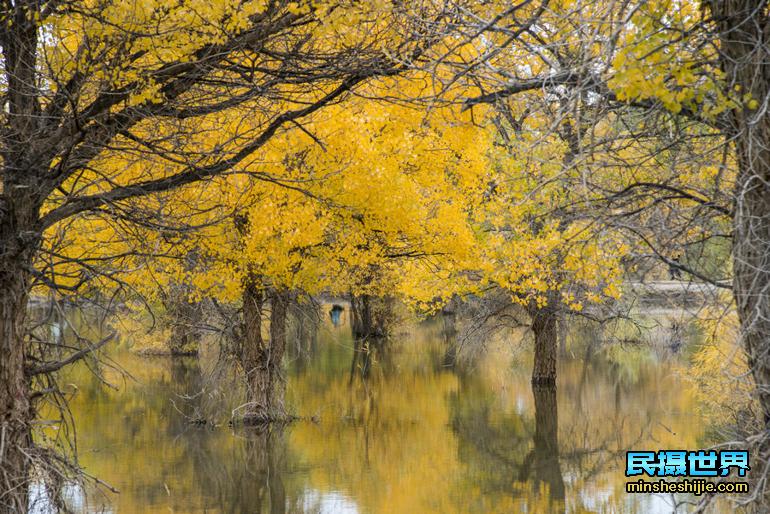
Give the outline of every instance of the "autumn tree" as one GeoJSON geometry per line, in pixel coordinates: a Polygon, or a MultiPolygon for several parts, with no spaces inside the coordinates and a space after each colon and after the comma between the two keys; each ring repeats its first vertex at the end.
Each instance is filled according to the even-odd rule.
{"type": "MultiPolygon", "coordinates": [[[[425,86],[419,76],[405,76],[364,86],[356,92],[360,97],[329,108],[303,123],[303,130],[283,134],[264,147],[262,169],[280,183],[261,181],[245,175],[233,175],[168,197],[176,214],[186,212],[199,228],[186,234],[187,242],[172,249],[182,255],[194,248],[198,264],[192,268],[184,258],[173,258],[169,248],[148,257],[143,265],[120,275],[149,298],[178,283],[191,284],[188,302],[212,301],[220,312],[236,307],[239,329],[228,332],[230,351],[244,375],[247,394],[243,420],[253,424],[285,420],[282,361],[286,343],[286,303],[298,295],[351,295],[364,306],[356,312],[370,318],[361,320],[358,336],[374,338],[373,326],[384,332],[389,328],[374,320],[372,304],[435,302],[437,298],[450,297],[463,281],[453,270],[477,268],[476,235],[468,213],[485,191],[490,132],[456,110],[429,113],[393,99],[425,86]],[[190,195],[198,200],[191,208],[190,195]],[[377,102],[372,97],[389,98],[377,102]]],[[[140,238],[156,248],[161,243],[149,233],[140,238]]]]}
{"type": "Polygon", "coordinates": [[[468,80],[486,90],[465,100],[466,107],[489,103],[513,111],[512,125],[535,114],[547,117],[551,135],[571,126],[577,151],[569,167],[576,175],[573,182],[582,197],[559,204],[555,212],[570,212],[607,227],[626,239],[634,250],[645,253],[687,277],[732,291],[741,324],[741,338],[756,385],[765,430],[770,419],[770,365],[768,286],[770,278],[770,214],[768,202],[768,95],[766,34],[770,20],[766,1],[676,2],[650,0],[635,2],[542,2],[529,4],[526,29],[517,30],[524,18],[521,12],[511,13],[506,6],[487,4],[462,18],[464,40],[476,53],[443,59],[442,63],[455,70],[454,81],[468,80]],[[698,264],[678,259],[680,253],[726,243],[731,250],[731,264],[708,270],[698,264]]]}
{"type": "Polygon", "coordinates": [[[52,249],[60,227],[75,219],[118,220],[151,226],[160,219],[141,199],[238,171],[270,182],[271,176],[260,173],[258,152],[270,139],[325,106],[342,100],[350,90],[373,76],[394,74],[419,57],[442,21],[441,6],[409,6],[439,25],[418,24],[405,7],[324,2],[250,2],[235,4],[194,1],[171,4],[162,1],[138,3],[68,1],[6,4],[0,11],[5,109],[2,116],[2,195],[0,202],[0,423],[4,436],[0,451],[0,512],[25,512],[32,462],[40,473],[46,471],[47,450],[36,445],[31,431],[37,402],[58,390],[40,378],[86,355],[92,348],[77,349],[64,359],[50,358],[45,345],[34,345],[26,334],[26,314],[29,295],[37,287],[78,294],[99,272],[84,250],[80,273],[62,282],[56,271],[62,263],[79,264],[52,249]],[[232,130],[218,132],[223,123],[232,123],[232,130]]]}

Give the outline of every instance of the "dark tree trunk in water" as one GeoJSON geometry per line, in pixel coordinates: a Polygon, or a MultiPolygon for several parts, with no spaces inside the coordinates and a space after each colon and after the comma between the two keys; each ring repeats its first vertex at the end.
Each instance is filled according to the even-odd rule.
{"type": "Polygon", "coordinates": [[[353,295],[351,299],[351,307],[352,329],[354,338],[358,339],[381,338],[387,337],[392,324],[393,310],[393,300],[390,298],[378,298],[367,295],[353,295]]]}
{"type": "Polygon", "coordinates": [[[289,294],[284,291],[274,291],[271,297],[270,336],[270,344],[268,362],[268,392],[267,396],[271,411],[277,419],[286,419],[286,413],[284,404],[285,390],[285,379],[282,364],[283,357],[286,349],[287,333],[287,315],[289,300],[289,294]]]}
{"type": "MultiPolygon", "coordinates": [[[[22,255],[14,254],[18,247],[9,241],[9,233],[2,233],[0,252],[4,254],[0,260],[0,513],[21,513],[27,511],[27,493],[30,474],[30,462],[25,453],[33,454],[30,429],[33,416],[30,398],[30,382],[24,371],[25,347],[26,338],[24,334],[28,295],[28,286],[25,267],[31,265],[30,254],[22,255]]],[[[4,225],[0,229],[4,232],[8,227],[4,225]]]]}
{"type": "MultiPolygon", "coordinates": [[[[167,345],[169,352],[173,355],[197,355],[201,332],[199,325],[202,312],[202,306],[200,302],[191,300],[195,288],[191,283],[182,280],[172,282],[162,296],[163,303],[166,310],[166,325],[170,328],[171,332],[167,345]]],[[[191,272],[202,264],[197,251],[190,251],[184,257],[183,261],[184,271],[191,272]]]]}
{"type": "Polygon", "coordinates": [[[241,332],[240,351],[240,359],[243,370],[246,376],[247,386],[247,399],[250,403],[258,398],[258,384],[255,378],[261,361],[264,348],[264,344],[262,336],[262,319],[263,293],[260,285],[251,277],[244,283],[243,300],[243,327],[241,332]]]}
{"type": "Polygon", "coordinates": [[[171,296],[166,303],[166,310],[169,320],[171,331],[171,335],[167,343],[168,349],[172,355],[196,355],[198,352],[198,341],[200,334],[195,325],[200,315],[200,307],[198,303],[191,302],[183,293],[175,296],[171,296]]]}
{"type": "Polygon", "coordinates": [[[531,319],[531,328],[534,335],[534,360],[532,376],[532,385],[539,386],[555,387],[557,375],[558,321],[554,305],[550,305],[543,307],[530,307],[529,311],[531,319]]]}
{"type": "Polygon", "coordinates": [[[717,25],[721,42],[720,55],[728,84],[740,86],[742,94],[750,94],[758,103],[756,110],[741,106],[733,110],[728,135],[734,141],[738,167],[734,206],[733,261],[735,299],[741,326],[742,340],[756,385],[766,427],[770,427],[770,112],[767,107],[770,100],[770,51],[768,47],[770,20],[765,3],[756,0],[707,1],[717,25]]]}
{"type": "Polygon", "coordinates": [[[368,295],[357,296],[353,295],[351,298],[351,321],[353,336],[356,340],[364,338],[368,336],[372,329],[370,299],[368,295]]]}
{"type": "Polygon", "coordinates": [[[243,417],[244,424],[255,425],[287,419],[284,403],[284,381],[281,364],[286,345],[286,325],[287,309],[289,298],[287,292],[275,291],[271,293],[270,336],[269,345],[264,341],[261,331],[261,311],[264,298],[260,285],[255,279],[249,279],[244,288],[243,316],[244,320],[243,340],[241,354],[241,363],[247,378],[248,407],[243,417]]]}
{"type": "Polygon", "coordinates": [[[349,380],[349,384],[353,383],[357,375],[365,380],[369,378],[372,362],[374,352],[381,350],[381,345],[382,341],[378,341],[375,339],[368,340],[359,338],[354,341],[353,355],[350,369],[349,380]]]}

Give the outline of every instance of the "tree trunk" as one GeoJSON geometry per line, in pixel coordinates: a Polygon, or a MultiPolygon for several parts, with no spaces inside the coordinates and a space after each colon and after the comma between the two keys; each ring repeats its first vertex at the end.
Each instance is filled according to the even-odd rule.
{"type": "Polygon", "coordinates": [[[727,83],[741,88],[741,94],[749,94],[759,104],[755,110],[742,105],[732,111],[728,136],[734,141],[738,167],[734,207],[733,262],[735,299],[741,327],[741,337],[756,385],[765,425],[770,428],[770,111],[770,52],[767,45],[770,24],[765,3],[757,0],[730,0],[708,2],[719,31],[721,48],[720,55],[727,83]]]}
{"type": "Polygon", "coordinates": [[[286,344],[286,317],[288,301],[288,294],[284,292],[274,292],[271,296],[270,337],[269,344],[265,344],[262,334],[261,312],[263,301],[263,292],[257,279],[250,277],[244,286],[243,317],[244,328],[241,355],[241,363],[247,378],[247,395],[248,407],[243,417],[244,424],[256,425],[285,420],[287,418],[284,405],[284,383],[281,364],[286,344]]]}
{"type": "Polygon", "coordinates": [[[354,341],[353,355],[350,369],[349,380],[349,384],[352,384],[358,375],[365,380],[369,377],[371,368],[373,353],[377,348],[377,342],[368,340],[364,338],[356,338],[354,341]]]}
{"type": "Polygon", "coordinates": [[[557,359],[558,337],[557,317],[554,305],[549,305],[544,307],[533,306],[529,308],[531,319],[531,328],[534,335],[534,360],[532,376],[532,385],[537,386],[555,387],[557,375],[557,359]]]}
{"type": "Polygon", "coordinates": [[[567,329],[565,317],[563,313],[557,317],[557,338],[558,342],[559,354],[561,357],[565,357],[568,355],[567,342],[567,329]]]}
{"type": "Polygon", "coordinates": [[[355,340],[365,338],[371,330],[371,312],[369,302],[369,298],[366,294],[361,296],[351,295],[351,323],[353,336],[355,340]]]}
{"type": "Polygon", "coordinates": [[[171,294],[165,303],[166,313],[169,318],[167,322],[171,330],[171,334],[167,343],[169,352],[173,355],[197,355],[198,351],[198,339],[200,336],[199,330],[195,327],[200,315],[200,304],[192,302],[187,298],[185,292],[181,291],[176,294],[171,294]]]}
{"type": "Polygon", "coordinates": [[[352,295],[351,300],[352,329],[354,338],[359,339],[381,338],[388,337],[393,319],[393,300],[390,298],[376,298],[369,295],[352,295]]]}
{"type": "Polygon", "coordinates": [[[33,455],[31,432],[32,411],[30,396],[30,385],[24,369],[25,359],[24,326],[28,295],[25,276],[21,263],[3,260],[0,272],[0,513],[5,514],[26,512],[28,499],[28,483],[30,476],[30,464],[29,455],[33,455]]]}
{"type": "Polygon", "coordinates": [[[286,349],[287,331],[287,315],[289,300],[289,294],[285,291],[274,291],[271,298],[270,333],[270,347],[268,353],[268,363],[267,368],[269,372],[268,391],[267,397],[270,411],[275,419],[283,420],[287,417],[284,403],[285,395],[285,377],[283,372],[282,361],[286,349]]]}
{"type": "Polygon", "coordinates": [[[4,195],[0,203],[0,286],[0,514],[27,512],[28,490],[31,468],[31,459],[35,454],[31,433],[34,411],[31,401],[31,382],[25,371],[25,364],[27,357],[26,321],[29,287],[29,270],[33,264],[33,256],[39,242],[39,233],[33,230],[38,211],[35,198],[22,194],[31,188],[18,187],[12,182],[3,182],[4,192],[12,188],[20,193],[12,195],[4,195]]]}
{"type": "Polygon", "coordinates": [[[442,308],[441,314],[442,322],[442,333],[445,344],[444,354],[442,360],[442,366],[449,368],[454,368],[457,363],[458,344],[457,337],[458,334],[457,327],[456,303],[453,299],[450,303],[442,308]]]}

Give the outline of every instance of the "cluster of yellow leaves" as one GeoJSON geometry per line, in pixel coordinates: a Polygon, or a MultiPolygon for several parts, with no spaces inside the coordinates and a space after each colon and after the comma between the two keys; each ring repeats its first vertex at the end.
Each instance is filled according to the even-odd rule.
{"type": "MultiPolygon", "coordinates": [[[[181,217],[198,229],[179,236],[153,230],[141,231],[142,252],[164,258],[125,257],[121,278],[150,297],[172,283],[190,284],[197,298],[212,296],[226,302],[238,302],[245,276],[250,272],[264,278],[264,284],[315,293],[396,295],[417,310],[431,310],[456,294],[481,293],[490,283],[505,288],[517,301],[544,304],[549,291],[559,291],[563,302],[574,310],[619,294],[618,244],[580,223],[541,221],[568,196],[556,180],[563,172],[564,145],[556,141],[541,145],[536,125],[524,135],[520,153],[495,150],[493,129],[473,123],[468,115],[448,107],[426,111],[404,102],[376,102],[360,97],[328,108],[298,129],[284,132],[238,172],[202,185],[187,186],[173,194],[142,200],[143,207],[171,220],[181,217]]],[[[115,255],[136,251],[137,233],[121,233],[111,221],[89,218],[77,229],[67,231],[71,250],[82,256],[95,250],[115,255]]],[[[203,125],[191,144],[211,146],[210,136],[222,147],[250,131],[248,120],[234,121],[235,113],[216,117],[222,129],[203,125]]],[[[110,176],[156,174],[166,165],[148,160],[106,159],[102,163],[110,176]]],[[[425,86],[418,80],[395,80],[374,86],[396,92],[404,99],[425,86]]]]}
{"type": "Polygon", "coordinates": [[[702,3],[690,0],[658,0],[641,3],[618,35],[618,48],[612,60],[608,84],[620,100],[639,101],[651,100],[660,102],[670,111],[678,113],[685,109],[700,114],[706,119],[712,119],[725,111],[741,105],[756,108],[757,102],[748,96],[741,97],[738,91],[726,92],[723,83],[723,72],[711,63],[716,61],[716,48],[710,44],[706,44],[685,35],[695,32],[695,27],[702,22],[702,3]]]}
{"type": "MultiPolygon", "coordinates": [[[[67,265],[66,259],[97,255],[125,255],[111,264],[126,283],[151,295],[158,284],[191,283],[198,294],[237,302],[246,273],[262,276],[267,284],[315,293],[348,292],[400,296],[417,309],[430,309],[455,294],[480,293],[491,283],[509,290],[518,301],[544,304],[552,290],[574,311],[619,295],[619,257],[628,251],[616,238],[579,219],[563,219],[557,214],[561,206],[591,198],[590,190],[573,186],[591,163],[567,165],[568,144],[553,130],[553,118],[528,106],[552,101],[542,92],[534,92],[512,107],[517,115],[530,110],[510,142],[501,144],[486,111],[464,112],[448,104],[427,108],[418,99],[435,92],[435,77],[416,75],[367,83],[356,96],[326,108],[276,137],[227,176],[140,201],[141,207],[161,220],[181,218],[196,229],[178,236],[167,231],[124,226],[97,216],[79,218],[67,231],[54,227],[49,238],[67,248],[57,279],[73,286],[83,275],[67,265]],[[371,97],[390,97],[391,101],[372,101],[371,97]]],[[[202,45],[219,43],[242,31],[269,7],[261,0],[235,5],[188,0],[170,7],[159,0],[150,0],[123,7],[111,4],[97,15],[52,17],[53,40],[49,62],[62,73],[71,68],[89,73],[94,98],[106,82],[112,87],[132,86],[132,94],[121,107],[164,101],[152,74],[163,64],[186,62],[202,45]],[[99,34],[86,52],[107,52],[102,60],[78,54],[78,33],[99,34]],[[142,29],[128,46],[113,44],[121,26],[142,29]],[[108,53],[116,47],[132,50],[133,59],[108,53]],[[79,68],[93,62],[105,63],[103,70],[79,68]]],[[[620,51],[614,53],[610,85],[621,100],[657,99],[674,112],[716,94],[715,84],[703,81],[692,67],[687,53],[671,51],[670,35],[656,24],[671,10],[677,13],[668,22],[684,30],[698,19],[690,2],[649,2],[639,9],[625,29],[615,34],[613,25],[580,23],[581,31],[595,31],[586,42],[571,33],[570,14],[580,11],[573,2],[556,2],[548,8],[542,35],[576,52],[598,52],[609,36],[618,35],[620,51]]],[[[260,99],[194,119],[143,123],[131,130],[171,155],[185,155],[199,168],[233,155],[260,133],[276,114],[319,97],[324,90],[307,91],[300,86],[284,88],[281,100],[260,99]]],[[[321,48],[338,49],[385,29],[386,1],[354,6],[313,1],[291,3],[286,17],[323,13],[307,29],[321,48]]],[[[127,137],[96,159],[91,168],[63,187],[83,194],[97,193],[109,184],[129,184],[175,174],[183,165],[140,150],[127,137]]],[[[592,180],[604,187],[657,176],[655,166],[627,166],[648,156],[650,149],[618,139],[617,148],[606,142],[601,174],[592,168],[592,180]]],[[[510,51],[492,55],[490,62],[526,77],[551,72],[545,61],[516,45],[510,51]]],[[[451,38],[436,47],[471,60],[486,50],[471,44],[455,46],[451,38]]],[[[595,134],[610,140],[618,128],[610,116],[595,127],[595,134]]],[[[607,5],[598,4],[581,13],[582,19],[606,19],[607,5]]],[[[720,168],[713,166],[693,172],[692,183],[705,176],[714,180],[720,168]]],[[[469,94],[468,87],[445,91],[449,100],[469,94]]],[[[496,6],[478,6],[479,15],[490,16],[496,6]]],[[[48,209],[65,201],[63,196],[50,198],[48,209]]],[[[519,14],[533,14],[535,7],[528,7],[519,14]]]]}
{"type": "MultiPolygon", "coordinates": [[[[282,185],[251,180],[246,195],[247,230],[241,234],[231,223],[222,225],[222,236],[230,235],[225,245],[220,238],[209,239],[208,251],[214,261],[232,263],[228,282],[238,283],[248,271],[265,277],[274,285],[316,293],[323,291],[335,293],[353,292],[380,295],[420,296],[426,301],[441,295],[453,270],[468,269],[477,251],[477,240],[468,219],[469,205],[481,191],[488,164],[483,151],[489,147],[489,132],[448,111],[427,114],[414,106],[355,99],[327,109],[300,130],[288,132],[268,146],[259,161],[259,171],[277,179],[282,185]]],[[[221,194],[230,198],[244,177],[234,177],[222,184],[221,194]]],[[[407,81],[388,86],[400,92],[414,85],[407,81]]]]}

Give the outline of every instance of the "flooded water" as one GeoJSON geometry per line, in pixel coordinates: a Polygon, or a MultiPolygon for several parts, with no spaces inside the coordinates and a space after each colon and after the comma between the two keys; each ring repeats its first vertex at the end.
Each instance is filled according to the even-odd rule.
{"type": "Polygon", "coordinates": [[[558,390],[532,390],[529,383],[530,359],[518,333],[499,339],[473,366],[447,366],[446,342],[437,322],[412,326],[384,348],[372,348],[368,360],[355,358],[348,325],[326,323],[304,357],[294,356],[288,362],[287,404],[292,412],[308,417],[283,428],[263,432],[228,427],[229,410],[238,404],[238,387],[228,377],[215,374],[211,355],[181,359],[140,357],[120,350],[114,360],[134,377],[129,379],[107,369],[104,376],[115,388],[106,387],[83,368],[68,376],[81,465],[121,493],[90,494],[87,501],[76,485],[65,495],[78,512],[157,513],[478,513],[501,512],[671,512],[670,497],[624,493],[625,450],[634,449],[697,448],[704,439],[693,397],[676,371],[683,357],[632,347],[608,352],[594,349],[589,360],[566,358],[561,361],[558,390]]]}

